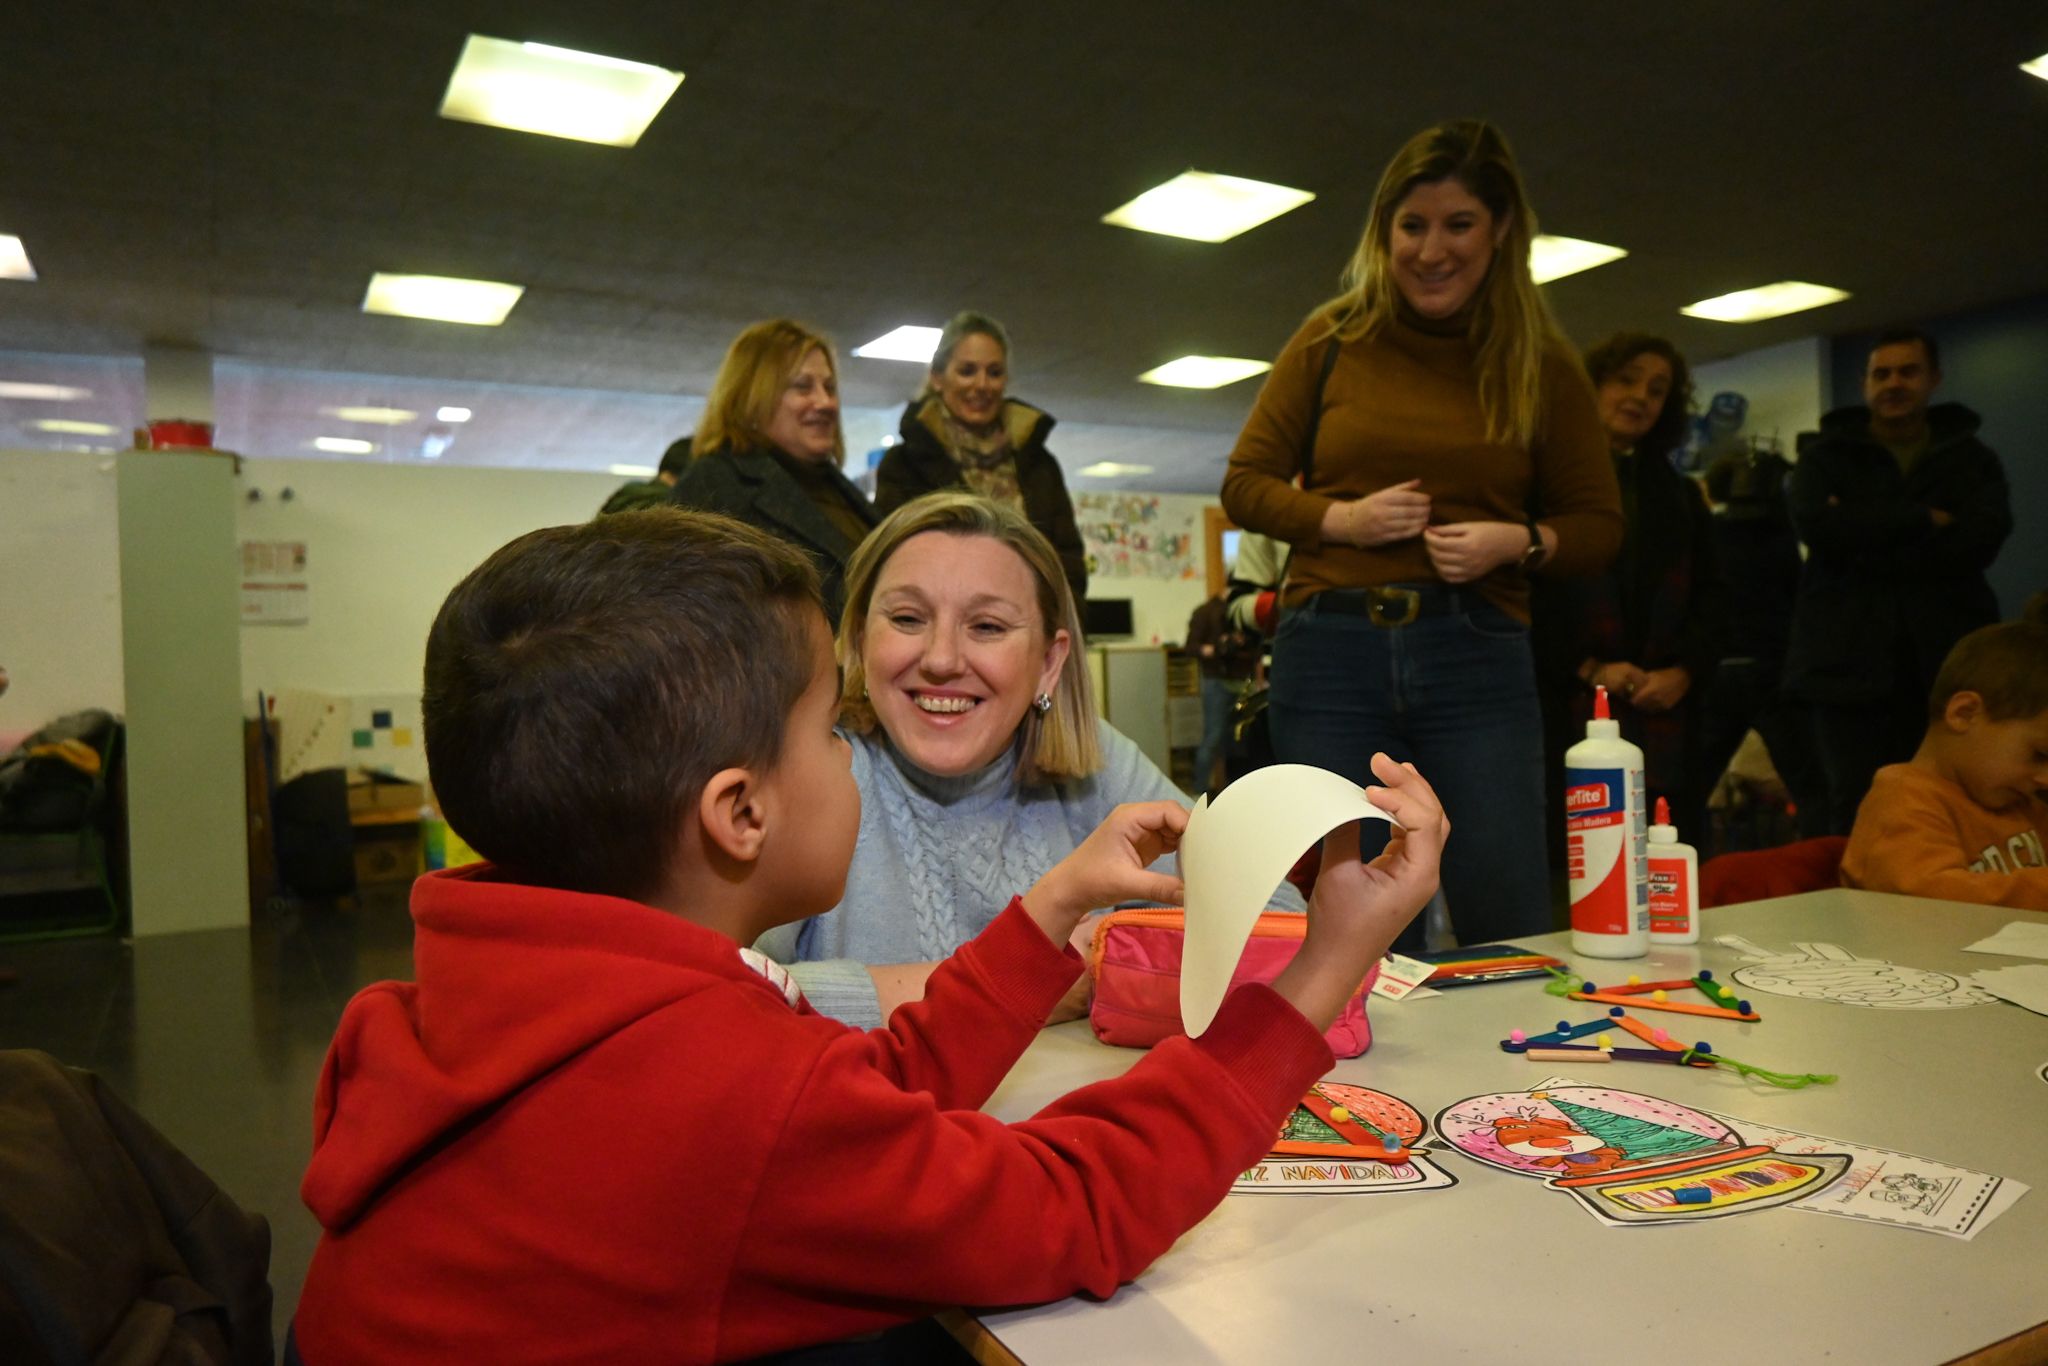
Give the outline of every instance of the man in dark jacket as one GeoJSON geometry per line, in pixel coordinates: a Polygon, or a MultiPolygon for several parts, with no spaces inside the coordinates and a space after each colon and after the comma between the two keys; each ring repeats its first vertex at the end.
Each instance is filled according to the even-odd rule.
{"type": "Polygon", "coordinates": [[[1868,358],[1864,386],[1868,406],[1840,409],[1823,419],[1822,435],[1793,467],[1788,493],[1794,525],[1809,551],[1799,587],[1786,663],[1786,693],[1811,705],[1817,745],[1828,779],[1830,820],[1835,833],[1847,834],[1876,768],[1911,757],[1926,723],[1926,699],[1941,662],[1961,635],[1998,619],[1997,602],[1984,575],[2013,527],[2008,484],[1998,458],[1976,435],[1981,419],[1959,403],[1929,404],[1941,376],[1937,344],[1923,333],[1900,329],[1879,335],[1868,358]]]}
{"type": "Polygon", "coordinates": [[[672,443],[663,455],[654,478],[626,484],[614,492],[599,510],[599,515],[665,505],[672,501],[672,491],[683,471],[690,462],[692,438],[685,436],[672,443]]]}

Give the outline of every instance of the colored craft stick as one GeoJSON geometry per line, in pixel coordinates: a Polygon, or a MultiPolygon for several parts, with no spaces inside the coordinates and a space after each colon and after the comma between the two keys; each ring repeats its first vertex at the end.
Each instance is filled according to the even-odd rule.
{"type": "Polygon", "coordinates": [[[1473,972],[1498,970],[1506,968],[1541,968],[1557,961],[1546,956],[1534,955],[1456,961],[1436,966],[1431,974],[1432,978],[1473,972]]]}
{"type": "Polygon", "coordinates": [[[1761,1020],[1761,1016],[1753,1012],[1746,1013],[1727,1008],[1647,999],[1639,995],[1624,993],[1590,992],[1570,992],[1570,999],[1635,1008],[1658,1010],[1715,1018],[1734,1019],[1753,1022],[1761,1020]]]}
{"type": "Polygon", "coordinates": [[[1554,1061],[1580,1061],[1599,1062],[1601,1058],[1588,1055],[1602,1054],[1616,1061],[1652,1062],[1676,1065],[1710,1066],[1719,1059],[1712,1060],[1702,1057],[1686,1058],[1682,1051],[1675,1052],[1658,1049],[1616,1048],[1595,1048],[1584,1045],[1558,1045],[1548,1049],[1524,1049],[1526,1056],[1537,1056],[1541,1053],[1555,1053],[1563,1056],[1548,1059],[1554,1061]]]}
{"type": "Polygon", "coordinates": [[[1599,1049],[1581,1048],[1532,1048],[1525,1051],[1525,1057],[1538,1061],[1605,1064],[1614,1061],[1610,1053],[1599,1049]]]}
{"type": "Polygon", "coordinates": [[[1741,1001],[1736,994],[1712,979],[1710,974],[1703,971],[1698,978],[1694,979],[1696,986],[1711,999],[1728,1008],[1746,1011],[1746,1003],[1741,1001]]]}
{"type": "Polygon", "coordinates": [[[1655,982],[1642,982],[1639,978],[1631,977],[1625,985],[1616,987],[1596,987],[1592,989],[1606,994],[1621,995],[1648,994],[1658,990],[1672,990],[1685,989],[1695,985],[1694,979],[1679,979],[1655,982]]]}
{"type": "Polygon", "coordinates": [[[1547,970],[1539,966],[1477,973],[1459,973],[1448,976],[1433,976],[1425,981],[1432,989],[1448,989],[1496,981],[1525,979],[1544,976],[1547,970]]]}
{"type": "Polygon", "coordinates": [[[1618,1014],[1612,1017],[1612,1023],[1645,1040],[1657,1048],[1673,1052],[1683,1051],[1684,1046],[1671,1039],[1665,1031],[1655,1029],[1624,1014],[1618,1014]]]}
{"type": "Polygon", "coordinates": [[[1572,1039],[1599,1032],[1609,1027],[1610,1021],[1604,1018],[1575,1026],[1560,1020],[1556,1030],[1543,1034],[1526,1036],[1517,1042],[1524,1042],[1530,1045],[1539,1046],[1568,1042],[1572,1039]]]}

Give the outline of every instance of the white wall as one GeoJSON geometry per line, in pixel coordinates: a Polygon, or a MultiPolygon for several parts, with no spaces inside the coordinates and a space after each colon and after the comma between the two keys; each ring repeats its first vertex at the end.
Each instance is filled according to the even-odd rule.
{"type": "Polygon", "coordinates": [[[1743,434],[1754,437],[1776,437],[1786,458],[1794,458],[1797,433],[1816,430],[1827,407],[1830,381],[1828,346],[1824,338],[1814,337],[1764,348],[1699,366],[1693,372],[1696,400],[1703,411],[1716,392],[1733,391],[1745,395],[1749,404],[1743,434]]]}
{"type": "Polygon", "coordinates": [[[343,695],[400,694],[418,696],[426,635],[446,592],[490,553],[517,536],[540,527],[587,520],[624,479],[609,474],[427,467],[333,462],[253,460],[244,463],[242,486],[262,496],[240,504],[237,529],[241,540],[302,541],[307,545],[308,621],[305,625],[244,625],[241,629],[242,688],[252,715],[256,690],[273,693],[296,688],[343,695]]]}
{"type": "Polygon", "coordinates": [[[0,666],[10,671],[11,688],[0,700],[0,733],[28,732],[61,715],[87,707],[124,711],[117,514],[113,465],[109,457],[76,453],[0,451],[0,666]]]}

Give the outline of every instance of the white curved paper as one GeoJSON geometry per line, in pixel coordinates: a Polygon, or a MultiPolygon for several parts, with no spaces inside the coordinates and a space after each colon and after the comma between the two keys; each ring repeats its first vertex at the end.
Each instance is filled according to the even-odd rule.
{"type": "Polygon", "coordinates": [[[1347,822],[1369,817],[1393,822],[1390,816],[1367,800],[1362,788],[1340,775],[1311,765],[1279,764],[1256,769],[1230,784],[1211,805],[1205,797],[1196,802],[1178,849],[1186,906],[1179,1006],[1187,1035],[1198,1038],[1213,1021],[1258,916],[1299,856],[1330,831],[1347,822]]]}

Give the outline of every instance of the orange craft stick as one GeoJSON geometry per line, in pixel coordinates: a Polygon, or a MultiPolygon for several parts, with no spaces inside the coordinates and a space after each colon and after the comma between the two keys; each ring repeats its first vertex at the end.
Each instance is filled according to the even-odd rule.
{"type": "Polygon", "coordinates": [[[1656,1002],[1639,996],[1601,993],[1571,993],[1570,999],[1636,1008],[1659,1010],[1706,1017],[1760,1022],[1761,1016],[1753,1012],[1747,1014],[1728,1008],[1673,1002],[1656,1002]]]}
{"type": "Polygon", "coordinates": [[[1612,1017],[1615,1024],[1660,1049],[1675,1052],[1683,1052],[1687,1046],[1678,1042],[1663,1031],[1656,1030],[1644,1023],[1633,1019],[1624,1014],[1612,1017]]]}

